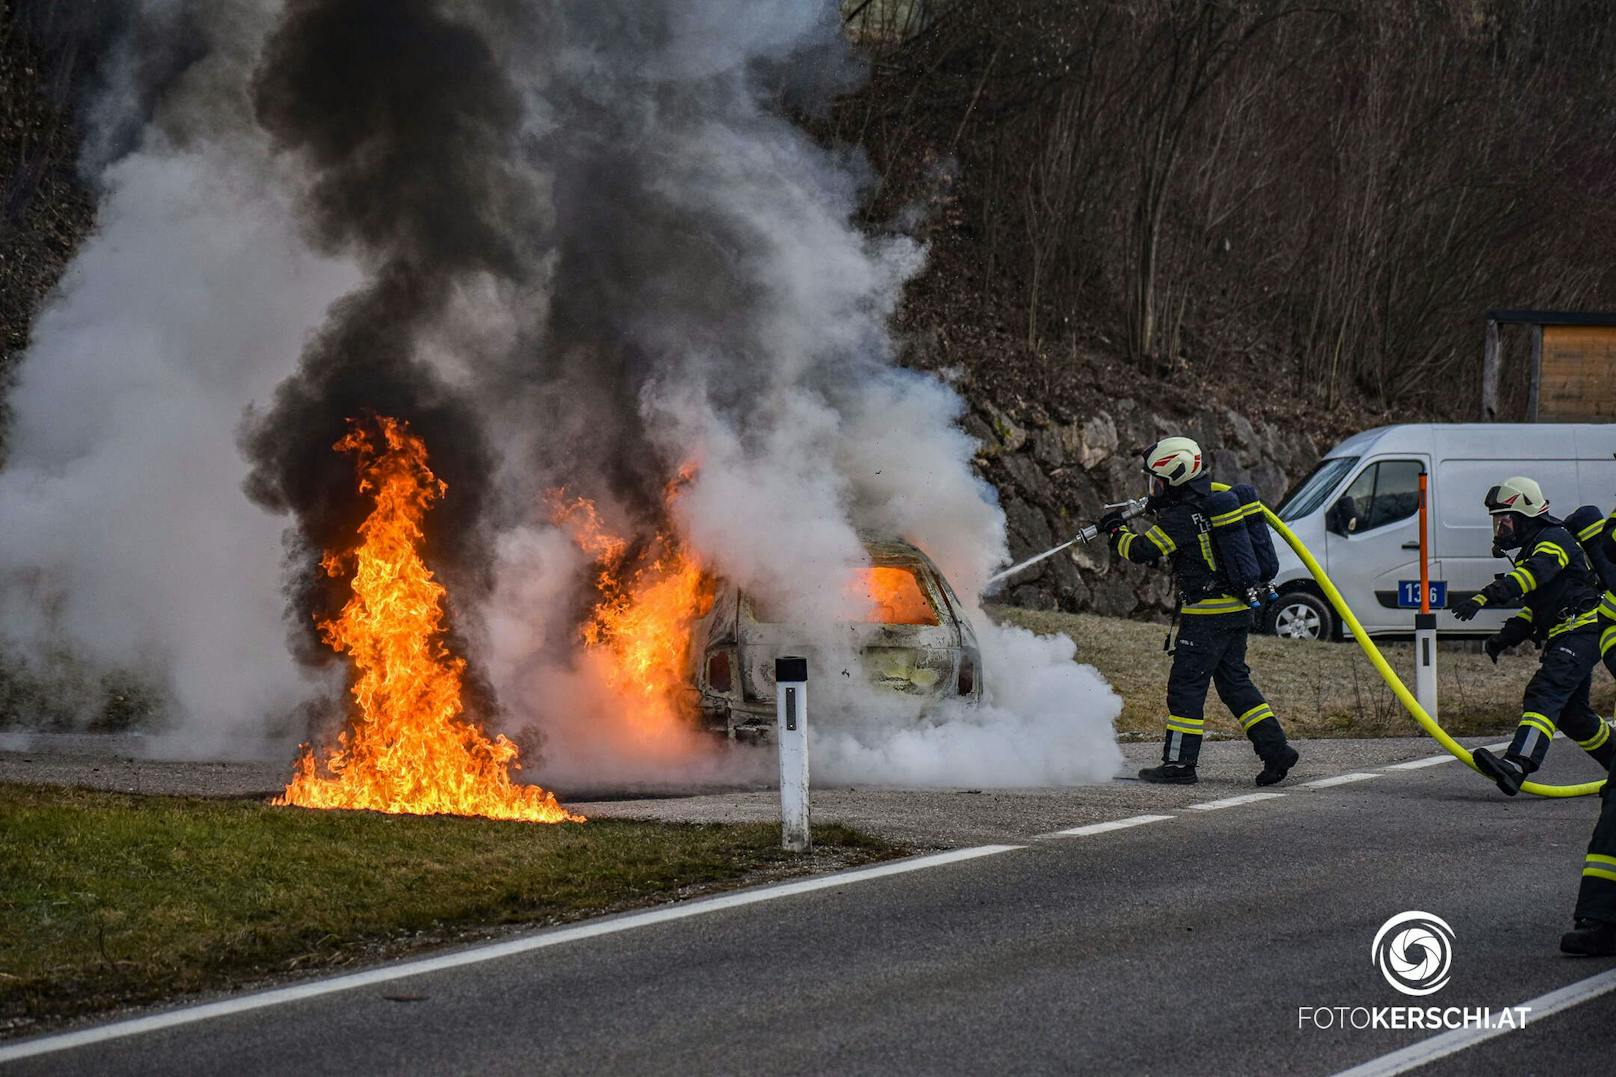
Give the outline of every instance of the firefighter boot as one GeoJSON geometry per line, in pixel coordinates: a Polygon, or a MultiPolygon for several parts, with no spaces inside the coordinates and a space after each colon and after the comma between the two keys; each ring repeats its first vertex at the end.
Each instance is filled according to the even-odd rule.
{"type": "Polygon", "coordinates": [[[1287,743],[1270,756],[1264,758],[1264,769],[1255,777],[1255,785],[1260,786],[1270,786],[1278,783],[1286,777],[1290,769],[1296,765],[1299,759],[1299,752],[1287,743]]]}
{"type": "Polygon", "coordinates": [[[1588,755],[1604,770],[1608,772],[1612,769],[1613,759],[1616,759],[1616,740],[1608,738],[1597,747],[1588,751],[1588,755]]]}
{"type": "Polygon", "coordinates": [[[1477,748],[1472,751],[1472,758],[1477,769],[1485,776],[1494,781],[1497,786],[1505,795],[1513,796],[1517,795],[1529,772],[1523,764],[1525,760],[1520,756],[1508,755],[1501,759],[1495,756],[1485,748],[1477,748]]]}
{"type": "Polygon", "coordinates": [[[1283,780],[1299,758],[1299,753],[1289,743],[1278,720],[1266,701],[1237,716],[1254,750],[1264,765],[1262,771],[1254,778],[1257,786],[1272,786],[1283,780]]]}
{"type": "Polygon", "coordinates": [[[1562,936],[1560,950],[1567,954],[1582,956],[1616,956],[1616,923],[1591,919],[1577,919],[1573,930],[1562,936]]]}
{"type": "Polygon", "coordinates": [[[1141,769],[1138,773],[1138,778],[1148,783],[1161,784],[1196,784],[1198,780],[1195,764],[1185,763],[1165,763],[1156,767],[1141,769]]]}
{"type": "Polygon", "coordinates": [[[1274,754],[1262,761],[1262,773],[1257,774],[1257,785],[1262,786],[1276,786],[1282,782],[1302,755],[1289,744],[1287,744],[1274,754]]]}

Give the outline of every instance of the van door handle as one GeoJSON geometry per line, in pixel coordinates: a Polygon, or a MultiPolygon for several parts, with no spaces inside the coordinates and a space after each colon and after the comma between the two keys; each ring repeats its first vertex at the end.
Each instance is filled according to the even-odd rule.
{"type": "Polygon", "coordinates": [[[1416,551],[1420,549],[1420,544],[1416,541],[1404,543],[1400,549],[1416,551]]]}

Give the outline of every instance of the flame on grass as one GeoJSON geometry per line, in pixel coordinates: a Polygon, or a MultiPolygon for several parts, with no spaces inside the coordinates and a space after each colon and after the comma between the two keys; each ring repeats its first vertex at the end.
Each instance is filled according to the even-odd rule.
{"type": "Polygon", "coordinates": [[[333,579],[350,574],[353,594],[337,618],[319,623],[323,641],[352,662],[355,713],[322,764],[305,744],[293,778],[276,804],[328,809],[366,809],[392,813],[461,815],[548,823],[584,820],[561,806],[550,792],[512,780],[520,765],[518,747],[501,734],[491,738],[464,712],[462,689],[466,661],[451,652],[444,638],[444,586],[437,582],[421,556],[423,517],[447,488],[429,469],[426,444],[401,421],[386,417],[354,423],[334,449],[355,455],[360,493],[374,499],[374,507],[359,529],[360,545],[349,553],[326,553],[321,566],[333,579]]]}

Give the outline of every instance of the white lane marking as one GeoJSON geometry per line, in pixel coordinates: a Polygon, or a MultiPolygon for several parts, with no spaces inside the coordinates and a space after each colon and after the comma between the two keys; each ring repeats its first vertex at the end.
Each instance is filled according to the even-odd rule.
{"type": "MultiPolygon", "coordinates": [[[[1511,741],[1508,740],[1483,746],[1490,751],[1498,751],[1506,749],[1511,745],[1511,741]]],[[[1556,737],[1562,736],[1557,732],[1556,737]]]]}
{"type": "Polygon", "coordinates": [[[289,987],[260,992],[57,1035],[0,1046],[0,1063],[61,1051],[193,1023],[517,955],[549,947],[790,896],[906,873],[1024,848],[1019,845],[984,845],[895,861],[871,867],[657,908],[653,910],[549,930],[530,936],[289,987]]]}
{"type": "MultiPolygon", "coordinates": [[[[1341,1072],[1335,1077],[1391,1077],[1411,1071],[1512,1030],[1468,1028],[1451,1030],[1341,1072]]],[[[1528,1027],[1539,1020],[1616,990],[1616,970],[1610,970],[1517,1005],[1530,1008],[1528,1027]]]]}
{"type": "Polygon", "coordinates": [[[1455,756],[1449,755],[1442,755],[1389,765],[1381,769],[1392,770],[1408,770],[1419,769],[1434,766],[1439,764],[1457,761],[1455,756]]]}
{"type": "Polygon", "coordinates": [[[1142,815],[1087,825],[1055,832],[1050,836],[1086,836],[1124,829],[1175,818],[1171,815],[1142,815]]]}
{"type": "Polygon", "coordinates": [[[1376,773],[1362,772],[1356,772],[1339,775],[1332,777],[1301,783],[1302,787],[1315,788],[1328,788],[1376,778],[1382,776],[1376,773]]]}
{"type": "Polygon", "coordinates": [[[1191,804],[1186,807],[1192,810],[1207,811],[1223,809],[1280,797],[1287,794],[1264,792],[1243,795],[1214,801],[1191,804]]]}

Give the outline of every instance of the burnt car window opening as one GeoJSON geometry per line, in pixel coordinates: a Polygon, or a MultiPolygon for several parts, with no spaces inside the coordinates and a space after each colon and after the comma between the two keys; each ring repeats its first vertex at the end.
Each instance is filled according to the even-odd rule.
{"type": "Polygon", "coordinates": [[[855,571],[848,585],[850,597],[857,608],[861,609],[860,619],[865,623],[932,626],[939,625],[938,614],[913,570],[897,566],[875,566],[855,571]]]}
{"type": "MultiPolygon", "coordinates": [[[[907,566],[878,565],[850,570],[840,587],[849,623],[913,626],[940,626],[941,620],[935,601],[917,569],[907,566]]],[[[772,603],[756,594],[748,594],[747,598],[753,618],[760,623],[780,623],[782,613],[772,603]]]]}

